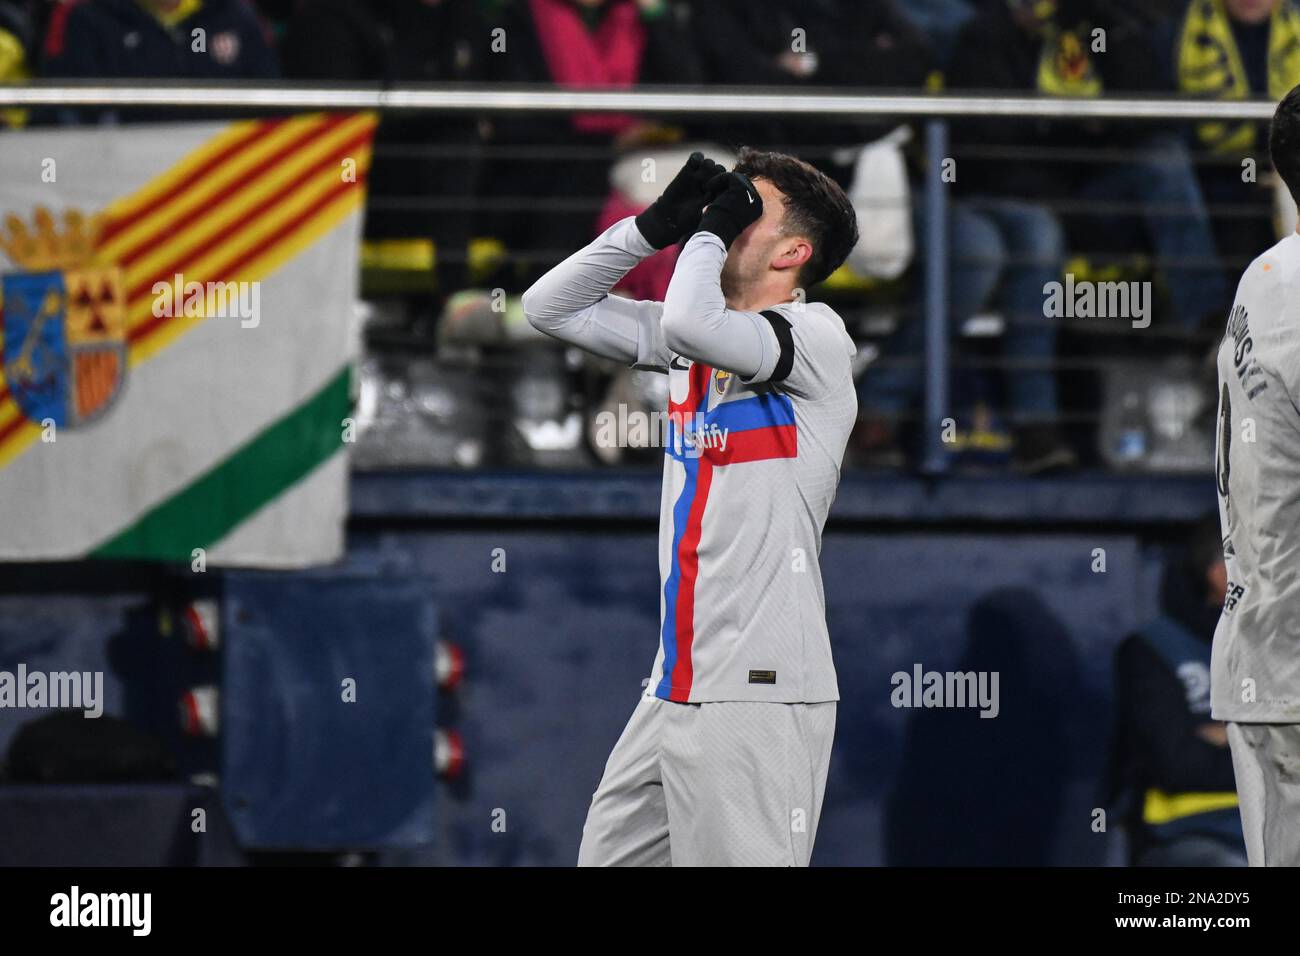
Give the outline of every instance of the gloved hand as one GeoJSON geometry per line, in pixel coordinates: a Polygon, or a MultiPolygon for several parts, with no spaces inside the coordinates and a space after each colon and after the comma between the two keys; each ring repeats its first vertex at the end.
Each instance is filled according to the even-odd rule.
{"type": "Polygon", "coordinates": [[[687,162],[669,184],[661,196],[636,218],[636,225],[645,239],[657,249],[662,249],[679,241],[695,231],[707,198],[705,186],[725,169],[721,165],[704,157],[699,151],[691,154],[687,162]]]}
{"type": "Polygon", "coordinates": [[[697,231],[707,231],[719,237],[728,248],[745,229],[761,217],[763,205],[761,197],[747,176],[734,172],[724,172],[710,181],[707,187],[708,201],[697,231]]]}

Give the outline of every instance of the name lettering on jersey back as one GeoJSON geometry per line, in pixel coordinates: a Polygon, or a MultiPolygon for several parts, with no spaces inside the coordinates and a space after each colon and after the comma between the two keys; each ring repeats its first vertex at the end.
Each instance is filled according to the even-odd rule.
{"type": "Polygon", "coordinates": [[[1238,379],[1248,399],[1252,400],[1267,388],[1267,381],[1264,377],[1256,359],[1251,354],[1253,347],[1248,321],[1248,310],[1242,305],[1238,304],[1231,313],[1227,329],[1227,335],[1232,338],[1234,346],[1233,362],[1238,379]],[[1258,377],[1258,381],[1248,381],[1258,377]]]}
{"type": "Polygon", "coordinates": [[[1224,603],[1224,613],[1230,613],[1235,610],[1247,591],[1243,585],[1229,581],[1227,586],[1224,603]]]}

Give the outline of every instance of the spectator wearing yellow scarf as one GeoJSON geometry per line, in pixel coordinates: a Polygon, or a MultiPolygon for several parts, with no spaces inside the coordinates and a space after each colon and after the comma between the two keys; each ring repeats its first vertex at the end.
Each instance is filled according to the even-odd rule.
{"type": "MultiPolygon", "coordinates": [[[[1222,100],[1244,100],[1257,95],[1279,100],[1300,81],[1300,7],[1295,0],[1192,0],[1186,9],[1175,43],[1175,69],[1179,91],[1199,97],[1222,100]],[[1267,22],[1266,63],[1257,63],[1243,47],[1241,38],[1253,30],[1260,30],[1267,22]]],[[[1197,125],[1197,139],[1205,147],[1224,154],[1246,154],[1256,146],[1257,130],[1255,123],[1208,122],[1197,125]]]]}

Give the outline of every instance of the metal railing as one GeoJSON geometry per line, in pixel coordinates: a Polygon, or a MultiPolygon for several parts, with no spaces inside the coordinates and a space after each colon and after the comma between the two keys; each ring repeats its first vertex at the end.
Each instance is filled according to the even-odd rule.
{"type": "Polygon", "coordinates": [[[124,81],[79,83],[37,81],[24,85],[0,87],[0,107],[64,106],[213,108],[218,109],[427,111],[438,112],[618,112],[714,115],[791,114],[822,117],[887,117],[910,118],[1004,117],[1139,120],[1269,120],[1276,105],[1268,101],[1205,101],[1177,97],[1142,99],[1128,98],[1086,99],[981,95],[869,94],[827,90],[802,91],[710,88],[700,91],[650,87],[629,91],[569,90],[487,86],[413,85],[398,87],[337,86],[290,84],[262,85],[124,81]]]}
{"type": "MultiPolygon", "coordinates": [[[[632,91],[574,90],[529,87],[425,85],[385,86],[112,81],[73,82],[35,81],[27,85],[0,86],[0,108],[77,107],[271,111],[373,110],[385,113],[500,114],[611,112],[679,117],[770,116],[865,121],[891,119],[923,121],[925,155],[938,158],[949,155],[948,120],[973,117],[1150,122],[1268,121],[1276,106],[1268,100],[1208,101],[1178,97],[1077,99],[1016,96],[872,93],[825,90],[643,88],[632,91]]],[[[939,162],[926,163],[924,234],[917,246],[924,251],[924,406],[926,422],[932,425],[946,417],[949,404],[948,288],[950,273],[947,243],[950,198],[939,162]]],[[[943,472],[948,464],[938,427],[925,428],[924,471],[943,472]]]]}

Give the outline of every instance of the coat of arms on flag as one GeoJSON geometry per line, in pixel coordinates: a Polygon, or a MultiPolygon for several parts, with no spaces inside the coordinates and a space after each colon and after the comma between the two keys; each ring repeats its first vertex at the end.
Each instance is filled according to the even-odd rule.
{"type": "Polygon", "coordinates": [[[36,208],[32,230],[18,217],[10,214],[0,235],[0,249],[17,269],[0,275],[0,321],[4,330],[3,372],[5,385],[25,418],[37,424],[53,423],[57,427],[76,427],[94,419],[109,407],[123,385],[127,370],[125,305],[120,269],[94,262],[96,220],[88,220],[75,210],[66,212],[61,230],[47,209],[36,208]]]}
{"type": "Polygon", "coordinates": [[[350,322],[357,297],[361,217],[376,117],[362,112],[300,115],[235,122],[23,130],[6,134],[0,172],[0,560],[74,560],[87,557],[192,563],[200,553],[207,567],[301,567],[331,562],[342,553],[347,506],[351,371],[358,344],[350,322]]]}

